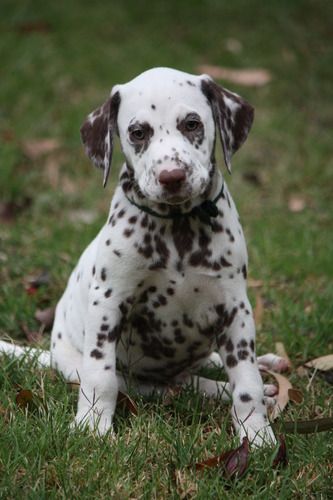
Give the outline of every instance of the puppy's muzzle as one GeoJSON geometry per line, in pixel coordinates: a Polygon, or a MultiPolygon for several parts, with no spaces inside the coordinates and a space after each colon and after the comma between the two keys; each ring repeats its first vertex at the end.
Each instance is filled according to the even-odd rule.
{"type": "Polygon", "coordinates": [[[176,193],[181,190],[186,179],[186,175],[184,170],[179,168],[171,170],[163,170],[159,175],[158,179],[160,184],[168,191],[172,193],[176,193]]]}

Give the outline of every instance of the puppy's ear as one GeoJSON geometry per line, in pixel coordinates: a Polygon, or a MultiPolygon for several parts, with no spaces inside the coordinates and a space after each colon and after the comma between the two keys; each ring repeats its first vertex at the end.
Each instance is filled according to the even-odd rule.
{"type": "Polygon", "coordinates": [[[253,122],[254,114],[254,108],[238,95],[229,91],[218,85],[207,75],[203,75],[201,85],[202,91],[208,100],[211,107],[215,123],[218,130],[223,150],[225,163],[230,174],[231,172],[231,157],[240,147],[246,139],[253,122]]]}
{"type": "Polygon", "coordinates": [[[87,155],[92,161],[96,167],[104,169],[103,184],[105,188],[107,181],[112,161],[113,145],[113,136],[117,129],[117,116],[120,103],[120,93],[116,92],[100,107],[88,115],[80,130],[81,134],[81,138],[87,155]]]}

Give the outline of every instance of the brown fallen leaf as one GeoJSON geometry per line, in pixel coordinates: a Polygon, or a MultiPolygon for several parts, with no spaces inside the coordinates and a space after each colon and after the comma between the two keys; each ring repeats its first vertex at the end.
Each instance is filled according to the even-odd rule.
{"type": "Polygon", "coordinates": [[[273,468],[280,466],[284,467],[288,465],[287,451],[286,446],[285,437],[282,435],[278,435],[278,439],[280,443],[279,447],[275,456],[272,464],[273,468]]]}
{"type": "Polygon", "coordinates": [[[305,363],[304,366],[308,368],[313,368],[317,370],[323,371],[327,371],[333,369],[333,354],[329,354],[329,355],[322,356],[311,360],[305,363]]]}
{"type": "Polygon", "coordinates": [[[227,478],[231,478],[235,477],[238,479],[242,477],[246,472],[248,467],[249,453],[249,443],[248,439],[244,436],[241,446],[235,450],[227,459],[225,465],[225,474],[227,478]]]}
{"type": "Polygon", "coordinates": [[[269,83],[272,79],[272,75],[268,70],[260,68],[234,69],[210,65],[202,65],[197,68],[200,73],[205,73],[209,74],[212,78],[226,80],[233,83],[240,85],[254,87],[260,87],[265,85],[269,83]]]}
{"type": "Polygon", "coordinates": [[[289,389],[292,389],[292,385],[288,379],[284,376],[278,373],[268,370],[263,371],[267,373],[274,377],[278,383],[279,389],[277,396],[275,395],[276,403],[271,412],[270,417],[272,421],[276,419],[285,408],[289,401],[289,389]]]}
{"type": "Polygon", "coordinates": [[[48,307],[50,308],[42,309],[37,309],[35,313],[35,319],[36,319],[43,325],[48,329],[52,327],[54,319],[55,311],[55,307],[48,307]]]}
{"type": "Polygon", "coordinates": [[[25,335],[29,343],[33,344],[37,343],[37,344],[41,342],[43,338],[43,328],[37,331],[31,330],[28,327],[25,323],[21,323],[21,328],[25,335]]]}
{"type": "Polygon", "coordinates": [[[299,366],[298,368],[297,366],[296,372],[299,377],[308,377],[309,372],[308,371],[304,366],[299,366]]]}
{"type": "Polygon", "coordinates": [[[305,199],[300,196],[296,195],[291,195],[288,201],[288,208],[290,212],[297,213],[302,212],[306,207],[306,203],[305,199]]]}
{"type": "Polygon", "coordinates": [[[35,287],[33,288],[38,288],[43,285],[48,285],[50,282],[50,275],[48,271],[47,270],[43,270],[33,275],[27,276],[23,280],[26,286],[35,287]]]}
{"type": "Polygon", "coordinates": [[[167,389],[163,394],[163,405],[168,406],[172,405],[174,400],[182,391],[182,386],[178,385],[174,385],[176,386],[171,386],[167,388],[167,389]]]}
{"type": "Polygon", "coordinates": [[[29,159],[34,160],[38,159],[43,156],[54,152],[59,149],[60,143],[58,139],[52,138],[48,138],[46,139],[31,139],[25,140],[22,144],[22,149],[24,153],[29,159]]]}
{"type": "Polygon", "coordinates": [[[16,400],[16,404],[21,408],[24,409],[28,409],[30,410],[35,408],[35,406],[33,402],[33,394],[31,390],[26,389],[22,389],[17,392],[15,400],[16,400]]]}
{"type": "Polygon", "coordinates": [[[261,327],[263,319],[264,313],[264,305],[262,297],[260,293],[256,293],[256,299],[254,311],[253,311],[255,323],[258,329],[261,327]]]}
{"type": "Polygon", "coordinates": [[[247,283],[249,288],[261,288],[263,285],[265,283],[261,280],[257,280],[249,278],[247,283]]]}
{"type": "Polygon", "coordinates": [[[288,388],[288,394],[289,400],[297,404],[301,404],[302,403],[304,399],[302,391],[299,390],[294,388],[290,388],[289,390],[288,388]]]}
{"type": "Polygon", "coordinates": [[[133,415],[136,416],[138,415],[138,408],[135,402],[130,398],[128,394],[122,393],[120,390],[118,393],[117,402],[117,406],[127,410],[133,415]]]}
{"type": "Polygon", "coordinates": [[[207,468],[222,466],[223,475],[229,479],[234,478],[241,478],[245,473],[248,467],[249,451],[249,440],[245,437],[239,447],[233,450],[226,451],[220,455],[212,457],[202,462],[195,464],[196,471],[201,471],[207,468]]]}

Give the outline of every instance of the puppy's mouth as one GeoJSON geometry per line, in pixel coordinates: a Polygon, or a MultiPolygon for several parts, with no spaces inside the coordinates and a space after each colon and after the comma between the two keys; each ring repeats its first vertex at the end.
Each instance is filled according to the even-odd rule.
{"type": "Polygon", "coordinates": [[[162,202],[167,204],[170,205],[179,205],[191,200],[193,196],[193,193],[191,188],[182,186],[182,188],[173,190],[168,189],[164,189],[160,197],[162,202]]]}
{"type": "Polygon", "coordinates": [[[165,204],[172,205],[180,205],[190,200],[191,198],[189,197],[173,196],[165,199],[163,199],[163,201],[165,204]]]}

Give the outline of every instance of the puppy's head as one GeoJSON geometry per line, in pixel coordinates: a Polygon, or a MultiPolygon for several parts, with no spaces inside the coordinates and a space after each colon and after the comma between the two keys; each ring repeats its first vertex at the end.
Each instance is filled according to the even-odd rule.
{"type": "Polygon", "coordinates": [[[114,86],[111,96],[99,109],[90,114],[80,130],[87,154],[97,166],[104,169],[104,186],[107,180],[111,163],[114,133],[118,132],[127,165],[141,193],[151,201],[173,205],[182,203],[204,194],[211,180],[215,166],[214,160],[215,132],[217,128],[222,145],[225,162],[229,172],[231,167],[231,156],[245,140],[253,122],[253,108],[239,96],[219,86],[207,75],[196,76],[166,68],[156,68],[143,73],[127,84],[114,86]]]}

